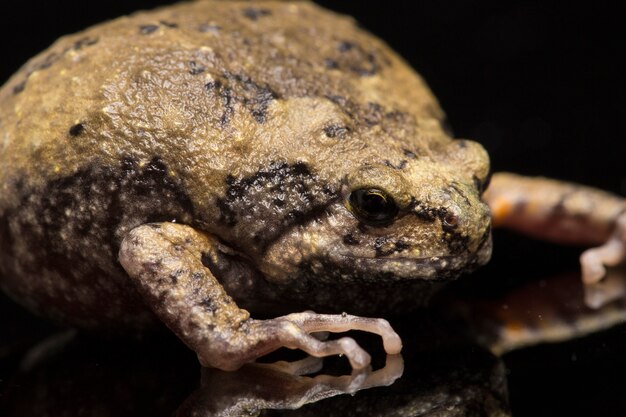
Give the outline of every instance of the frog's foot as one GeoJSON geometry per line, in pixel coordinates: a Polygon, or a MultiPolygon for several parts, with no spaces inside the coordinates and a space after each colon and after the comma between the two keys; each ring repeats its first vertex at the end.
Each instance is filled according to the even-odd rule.
{"type": "Polygon", "coordinates": [[[402,347],[400,339],[386,320],[357,317],[345,314],[335,315],[323,315],[310,312],[299,313],[268,320],[257,320],[250,318],[249,313],[238,307],[206,265],[224,265],[227,251],[217,239],[187,226],[171,223],[160,223],[140,226],[132,230],[124,239],[120,247],[119,260],[154,313],[196,353],[202,365],[228,370],[235,370],[243,365],[282,347],[302,350],[314,357],[322,357],[332,355],[345,355],[354,369],[365,369],[370,363],[370,356],[350,337],[324,341],[322,332],[341,332],[351,330],[362,330],[382,336],[386,352],[391,354],[398,353],[402,347]]]}
{"type": "Polygon", "coordinates": [[[308,311],[300,313],[296,313],[264,321],[251,321],[254,333],[266,335],[266,341],[257,347],[253,356],[262,356],[263,354],[281,347],[286,347],[292,349],[299,349],[315,357],[322,357],[334,355],[345,355],[354,369],[362,369],[368,366],[371,360],[370,355],[361,348],[352,338],[346,337],[335,340],[322,341],[312,335],[321,332],[343,332],[351,330],[359,330],[381,335],[385,349],[388,354],[396,354],[400,352],[402,345],[400,338],[385,319],[379,319],[359,317],[346,314],[333,315],[327,314],[318,314],[308,311]]]}
{"type": "Polygon", "coordinates": [[[542,178],[529,178],[507,173],[498,173],[493,176],[491,184],[484,194],[484,199],[491,209],[494,226],[508,227],[533,236],[559,243],[592,246],[601,244],[601,246],[588,250],[581,255],[582,277],[585,287],[587,303],[590,307],[597,308],[622,295],[616,288],[622,286],[604,285],[604,278],[607,274],[607,267],[614,267],[626,261],[626,201],[621,197],[596,189],[576,184],[542,178]]]}
{"type": "Polygon", "coordinates": [[[376,334],[382,337],[384,349],[388,354],[392,355],[400,353],[402,346],[401,340],[397,333],[394,331],[387,320],[378,318],[367,318],[349,315],[344,313],[340,315],[322,314],[317,314],[310,311],[299,313],[295,313],[283,317],[296,324],[308,333],[327,332],[343,332],[351,330],[358,330],[376,334]]]}
{"type": "Polygon", "coordinates": [[[614,267],[626,262],[626,214],[622,214],[616,222],[616,228],[609,240],[601,246],[587,250],[581,255],[580,259],[582,270],[582,278],[585,285],[585,297],[587,305],[593,308],[598,308],[624,295],[624,290],[621,286],[609,285],[604,283],[604,279],[607,275],[607,267],[614,267]]]}

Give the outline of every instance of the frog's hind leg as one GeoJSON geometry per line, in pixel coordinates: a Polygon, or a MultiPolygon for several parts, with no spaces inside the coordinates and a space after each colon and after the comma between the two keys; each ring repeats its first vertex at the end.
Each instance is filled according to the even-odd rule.
{"type": "Polygon", "coordinates": [[[623,286],[604,285],[603,281],[607,273],[606,267],[613,267],[626,262],[626,200],[613,194],[585,186],[542,178],[529,178],[507,173],[499,173],[494,175],[490,186],[483,197],[490,207],[494,226],[508,227],[530,235],[560,243],[597,246],[584,252],[581,256],[582,278],[585,284],[587,304],[592,307],[599,307],[616,298],[625,296],[623,286]]]}
{"type": "Polygon", "coordinates": [[[257,320],[250,318],[249,313],[237,306],[205,264],[217,264],[226,248],[212,237],[187,226],[171,223],[142,225],[132,230],[123,240],[119,254],[119,260],[155,314],[193,350],[197,353],[201,364],[227,370],[234,370],[242,365],[281,347],[300,349],[315,357],[343,354],[347,357],[353,368],[360,369],[369,365],[370,357],[353,339],[346,337],[330,341],[322,341],[312,336],[312,332],[360,329],[380,334],[389,353],[397,353],[400,347],[399,338],[385,321],[361,318],[345,315],[320,315],[308,312],[266,320],[257,320]]]}

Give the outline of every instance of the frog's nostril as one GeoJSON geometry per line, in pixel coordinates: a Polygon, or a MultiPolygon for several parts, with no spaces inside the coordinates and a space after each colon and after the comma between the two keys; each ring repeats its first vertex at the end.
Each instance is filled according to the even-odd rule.
{"type": "Polygon", "coordinates": [[[451,212],[447,212],[443,217],[442,222],[445,229],[452,229],[456,228],[459,222],[459,219],[457,215],[451,212]]]}

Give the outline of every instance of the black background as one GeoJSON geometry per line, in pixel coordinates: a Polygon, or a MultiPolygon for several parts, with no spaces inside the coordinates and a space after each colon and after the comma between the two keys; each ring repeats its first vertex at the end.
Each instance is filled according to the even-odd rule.
{"type": "MultiPolygon", "coordinates": [[[[493,171],[508,170],[531,175],[542,175],[581,182],[626,195],[626,66],[622,61],[626,54],[626,20],[616,7],[604,7],[587,1],[576,7],[573,2],[432,0],[426,1],[324,1],[318,2],[329,8],[352,15],[367,29],[384,39],[423,75],[441,102],[456,136],[479,140],[491,154],[493,171]]],[[[509,358],[511,398],[515,415],[585,415],[598,406],[599,415],[626,415],[625,400],[620,393],[626,392],[624,352],[611,347],[626,339],[626,330],[619,330],[564,347],[538,349],[509,358]],[[554,410],[545,414],[539,410],[554,410]]],[[[170,3],[166,1],[71,1],[53,2],[4,2],[0,19],[0,83],[4,81],[29,58],[45,48],[60,36],[135,10],[170,3]]],[[[515,240],[508,234],[496,235],[495,267],[509,264],[522,272],[529,264],[519,261],[519,253],[536,260],[534,267],[545,262],[548,269],[555,269],[575,259],[575,251],[563,251],[522,238],[515,240]]]]}

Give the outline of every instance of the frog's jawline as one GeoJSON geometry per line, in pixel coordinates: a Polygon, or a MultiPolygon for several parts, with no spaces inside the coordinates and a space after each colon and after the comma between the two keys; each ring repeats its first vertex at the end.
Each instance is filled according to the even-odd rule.
{"type": "Polygon", "coordinates": [[[485,264],[490,257],[492,244],[491,239],[485,239],[474,253],[468,253],[464,255],[448,256],[436,256],[417,258],[402,257],[392,258],[361,257],[344,254],[333,255],[338,264],[349,264],[354,268],[363,272],[370,271],[377,271],[385,273],[391,273],[398,280],[447,280],[455,278],[465,272],[470,272],[485,264]]]}

